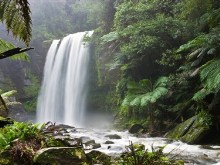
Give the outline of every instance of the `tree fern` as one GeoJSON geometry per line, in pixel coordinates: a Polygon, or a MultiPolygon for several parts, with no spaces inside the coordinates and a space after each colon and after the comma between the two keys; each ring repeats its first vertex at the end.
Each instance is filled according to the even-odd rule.
{"type": "Polygon", "coordinates": [[[144,79],[139,82],[135,82],[133,81],[127,84],[128,91],[127,94],[124,100],[123,101],[122,106],[128,106],[145,107],[149,105],[150,104],[154,103],[163,96],[167,94],[168,90],[166,87],[166,86],[168,82],[168,78],[166,77],[160,77],[153,86],[151,82],[151,81],[147,79],[144,79]]]}
{"type": "Polygon", "coordinates": [[[200,68],[200,78],[202,82],[203,88],[201,90],[194,94],[193,98],[192,99],[196,101],[198,101],[204,99],[205,97],[206,96],[211,93],[217,93],[220,89],[220,59],[214,59],[209,61],[201,67],[200,68]]]}
{"type": "Polygon", "coordinates": [[[13,35],[23,41],[28,45],[30,41],[31,37],[31,23],[30,10],[28,0],[2,0],[0,3],[0,20],[4,23],[5,23],[7,30],[12,32],[13,35]]]}
{"type": "Polygon", "coordinates": [[[220,87],[220,59],[215,59],[213,60],[212,60],[208,62],[204,65],[201,68],[200,76],[202,83],[203,81],[204,87],[204,88],[210,91],[217,92],[219,91],[220,87]]]}

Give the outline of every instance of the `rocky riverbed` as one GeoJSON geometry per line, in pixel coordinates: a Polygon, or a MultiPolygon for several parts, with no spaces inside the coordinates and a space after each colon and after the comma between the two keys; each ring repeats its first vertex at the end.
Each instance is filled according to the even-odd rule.
{"type": "Polygon", "coordinates": [[[125,151],[127,146],[132,142],[134,144],[141,144],[145,145],[146,149],[150,151],[155,150],[161,147],[164,147],[163,152],[168,154],[169,157],[173,157],[179,159],[184,159],[185,164],[192,165],[216,165],[220,164],[220,146],[208,145],[189,145],[180,141],[174,141],[166,138],[158,137],[149,137],[148,134],[143,134],[139,135],[131,134],[127,131],[121,131],[121,132],[113,130],[103,129],[86,129],[82,128],[66,127],[65,131],[54,136],[57,138],[65,138],[73,143],[73,139],[75,139],[75,144],[79,138],[87,154],[93,150],[99,151],[111,156],[117,156],[125,151]]]}

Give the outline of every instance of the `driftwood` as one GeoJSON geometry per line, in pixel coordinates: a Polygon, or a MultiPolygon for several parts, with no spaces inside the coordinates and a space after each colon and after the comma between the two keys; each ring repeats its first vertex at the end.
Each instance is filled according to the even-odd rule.
{"type": "Polygon", "coordinates": [[[22,48],[18,47],[17,48],[11,49],[7,51],[0,53],[0,59],[3,59],[14,55],[28,51],[32,49],[35,49],[30,47],[26,48],[22,48]]]}

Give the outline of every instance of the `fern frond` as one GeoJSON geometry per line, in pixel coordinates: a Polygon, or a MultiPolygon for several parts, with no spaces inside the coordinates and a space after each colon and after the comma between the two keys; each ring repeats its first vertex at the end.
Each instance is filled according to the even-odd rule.
{"type": "Polygon", "coordinates": [[[193,48],[199,48],[203,45],[206,40],[206,36],[202,34],[203,35],[201,35],[190,41],[188,43],[181,46],[180,47],[177,51],[179,53],[185,51],[187,51],[193,48]]]}
{"type": "Polygon", "coordinates": [[[154,85],[154,88],[156,88],[160,86],[160,87],[164,87],[168,84],[169,80],[169,79],[170,78],[166,77],[162,76],[164,77],[160,77],[156,82],[154,85]]]}
{"type": "Polygon", "coordinates": [[[154,103],[160,98],[168,93],[168,89],[164,87],[159,87],[155,89],[152,93],[150,102],[153,103],[154,103]]]}
{"type": "Polygon", "coordinates": [[[204,89],[202,89],[196,93],[194,95],[192,99],[195,101],[199,101],[204,99],[208,94],[212,93],[212,92],[207,90],[203,88],[204,89]]]}
{"type": "Polygon", "coordinates": [[[0,20],[6,24],[6,27],[8,31],[11,31],[14,37],[17,37],[24,42],[25,42],[26,45],[29,45],[31,37],[31,25],[32,23],[30,15],[31,13],[29,6],[28,0],[2,0],[0,3],[0,20]]]}
{"type": "MultiPolygon", "coordinates": [[[[10,50],[16,47],[12,44],[2,39],[0,39],[0,55],[1,57],[1,53],[6,52],[4,51],[10,50]]],[[[19,60],[28,61],[28,62],[30,61],[29,56],[25,53],[21,53],[14,56],[9,57],[14,60],[19,60]]]]}
{"type": "Polygon", "coordinates": [[[220,89],[220,59],[216,59],[212,60],[208,62],[204,65],[201,67],[200,78],[203,83],[205,89],[209,91],[218,92],[220,89]]]}

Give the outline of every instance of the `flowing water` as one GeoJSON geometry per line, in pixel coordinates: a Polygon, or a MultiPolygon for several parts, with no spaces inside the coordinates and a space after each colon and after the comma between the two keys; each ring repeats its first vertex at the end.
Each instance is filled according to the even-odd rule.
{"type": "Polygon", "coordinates": [[[87,90],[87,74],[89,58],[89,46],[84,40],[85,36],[91,36],[93,32],[78,32],[80,33],[71,34],[61,40],[54,40],[48,52],[45,65],[44,72],[44,76],[41,91],[38,99],[37,112],[37,122],[45,122],[49,121],[53,122],[60,123],[77,126],[81,125],[83,123],[85,110],[85,105],[87,90]]]}
{"type": "Polygon", "coordinates": [[[137,137],[134,135],[127,132],[128,131],[121,132],[113,130],[97,129],[82,129],[78,128],[70,135],[74,138],[80,138],[90,140],[95,140],[96,143],[100,143],[101,147],[96,150],[103,152],[109,155],[114,156],[118,155],[125,151],[127,146],[132,142],[134,144],[144,144],[146,148],[151,152],[153,147],[153,149],[157,149],[160,147],[165,147],[163,152],[168,154],[169,157],[177,159],[183,159],[185,164],[186,165],[220,165],[220,146],[209,145],[191,145],[178,141],[173,141],[165,138],[159,137],[150,137],[146,135],[141,137],[137,137]],[[120,135],[121,139],[110,139],[105,135],[116,135],[120,135]],[[105,144],[105,142],[110,140],[115,144],[105,144]]]}
{"type": "MultiPolygon", "coordinates": [[[[49,122],[48,121],[65,124],[73,126],[81,126],[84,121],[85,106],[87,90],[87,75],[89,56],[89,46],[83,40],[86,35],[91,36],[92,32],[81,32],[79,33],[71,34],[61,40],[54,40],[48,52],[45,65],[43,82],[38,101],[37,114],[37,121],[40,122],[49,122]]],[[[144,144],[149,150],[153,149],[151,147],[155,148],[166,146],[163,151],[174,157],[179,157],[184,159],[190,165],[196,164],[201,165],[220,164],[220,146],[213,146],[191,145],[186,144],[179,141],[172,141],[161,137],[155,138],[147,137],[137,137],[127,132],[118,132],[113,130],[93,129],[75,129],[75,131],[71,134],[72,138],[84,137],[88,139],[95,140],[96,143],[100,143],[101,147],[96,149],[110,155],[116,155],[121,153],[126,150],[126,146],[128,146],[130,142],[144,144]],[[122,137],[119,139],[110,140],[115,144],[104,144],[109,139],[105,136],[111,134],[116,134],[122,137]]],[[[100,125],[104,125],[100,119],[95,118],[95,122],[100,125]]]]}

